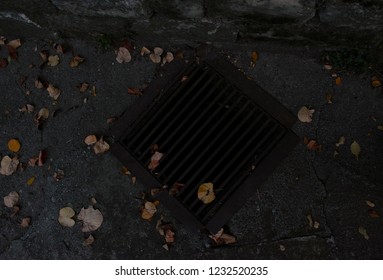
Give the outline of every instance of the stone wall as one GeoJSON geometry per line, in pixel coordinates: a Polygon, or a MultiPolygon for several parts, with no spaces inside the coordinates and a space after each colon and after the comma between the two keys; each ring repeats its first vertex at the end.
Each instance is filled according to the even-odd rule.
{"type": "Polygon", "coordinates": [[[381,41],[383,36],[383,0],[162,0],[1,0],[0,5],[0,34],[14,34],[19,33],[25,36],[41,36],[54,32],[63,36],[78,36],[104,34],[119,36],[126,35],[130,36],[147,37],[154,40],[183,41],[231,41],[264,38],[272,38],[290,40],[306,40],[334,44],[352,42],[367,42],[374,44],[381,41]]]}

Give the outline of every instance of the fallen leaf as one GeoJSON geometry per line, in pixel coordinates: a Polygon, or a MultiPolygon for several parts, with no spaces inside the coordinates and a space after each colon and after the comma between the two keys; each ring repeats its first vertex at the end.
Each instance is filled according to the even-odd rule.
{"type": "Polygon", "coordinates": [[[16,49],[11,46],[7,45],[9,46],[7,46],[9,57],[13,59],[13,60],[17,60],[18,58],[18,54],[16,50],[16,49]]]}
{"type": "Polygon", "coordinates": [[[11,158],[8,156],[4,156],[1,161],[0,172],[0,174],[8,176],[14,173],[16,170],[19,164],[19,159],[18,161],[17,157],[11,158]]]}
{"type": "Polygon", "coordinates": [[[149,56],[152,61],[152,62],[157,63],[157,64],[161,62],[161,56],[154,53],[151,53],[150,56],[149,56]]]}
{"type": "Polygon", "coordinates": [[[45,88],[44,87],[43,83],[40,79],[36,79],[35,82],[35,87],[39,89],[45,88]]]}
{"type": "Polygon", "coordinates": [[[129,62],[130,62],[132,58],[130,53],[128,49],[124,47],[120,47],[118,50],[116,59],[118,63],[129,62]]]}
{"type": "Polygon", "coordinates": [[[38,166],[43,166],[47,159],[48,155],[46,151],[47,150],[42,150],[39,152],[38,159],[38,166]]]}
{"type": "Polygon", "coordinates": [[[155,47],[153,51],[154,53],[155,54],[159,56],[161,56],[163,52],[163,49],[159,47],[155,47]]]}
{"type": "Polygon", "coordinates": [[[78,85],[77,86],[78,90],[82,93],[87,92],[85,91],[89,88],[89,84],[85,82],[82,83],[78,85]]]}
{"type": "Polygon", "coordinates": [[[28,113],[32,113],[34,110],[34,106],[30,104],[27,104],[22,107],[18,109],[20,110],[18,111],[25,113],[25,112],[28,113]]]}
{"type": "Polygon", "coordinates": [[[163,154],[157,151],[151,156],[151,160],[148,166],[148,169],[152,171],[153,170],[159,165],[159,163],[163,156],[163,154]]]}
{"type": "Polygon", "coordinates": [[[137,179],[137,177],[133,176],[131,178],[133,186],[134,184],[135,186],[137,179]]]}
{"type": "Polygon", "coordinates": [[[359,155],[361,151],[360,145],[355,141],[351,144],[350,149],[351,147],[351,153],[355,156],[357,160],[359,159],[359,155]]]}
{"type": "Polygon", "coordinates": [[[367,241],[369,238],[368,233],[367,235],[367,230],[363,227],[359,227],[359,233],[364,236],[364,237],[367,241]]]}
{"type": "Polygon", "coordinates": [[[93,204],[97,204],[97,200],[93,197],[91,199],[91,203],[93,204]]]}
{"type": "Polygon", "coordinates": [[[382,84],[381,80],[380,80],[375,76],[371,78],[371,84],[373,88],[376,88],[382,86],[382,84]]]}
{"type": "Polygon", "coordinates": [[[326,100],[328,104],[332,104],[333,102],[333,95],[330,93],[326,93],[326,100]]]}
{"type": "Polygon", "coordinates": [[[258,60],[258,56],[259,57],[257,52],[255,51],[253,51],[251,55],[251,65],[253,68],[258,60]]]}
{"type": "Polygon", "coordinates": [[[8,63],[8,60],[5,58],[0,58],[0,68],[4,68],[7,67],[8,63]]]}
{"type": "Polygon", "coordinates": [[[302,106],[298,112],[298,118],[301,122],[305,122],[308,123],[312,121],[313,112],[314,114],[315,110],[313,109],[309,109],[305,106],[302,106]]]}
{"type": "Polygon", "coordinates": [[[377,129],[383,131],[383,125],[379,125],[378,124],[377,129]]]}
{"type": "Polygon", "coordinates": [[[372,208],[376,206],[375,205],[372,201],[368,200],[366,200],[366,204],[370,207],[372,208]]]}
{"type": "Polygon", "coordinates": [[[342,84],[342,80],[341,77],[337,76],[335,79],[335,84],[338,86],[342,84]]]}
{"type": "Polygon", "coordinates": [[[79,56],[75,55],[77,56],[74,56],[71,60],[69,64],[71,68],[72,67],[73,68],[78,66],[79,64],[83,63],[85,59],[83,57],[79,56]]]}
{"type": "Polygon", "coordinates": [[[163,58],[162,64],[169,63],[173,61],[174,60],[174,56],[171,52],[167,52],[166,56],[163,58]]]}
{"type": "Polygon", "coordinates": [[[140,55],[143,56],[151,53],[151,52],[148,48],[147,49],[144,45],[141,50],[140,55]]]}
{"type": "Polygon", "coordinates": [[[15,49],[16,49],[22,45],[21,42],[21,40],[19,39],[15,39],[10,41],[9,42],[7,45],[15,49]]]}
{"type": "Polygon", "coordinates": [[[88,135],[84,140],[85,144],[90,145],[95,144],[97,141],[97,137],[94,135],[88,135]]]}
{"type": "Polygon", "coordinates": [[[55,66],[59,64],[60,60],[58,55],[54,55],[53,57],[52,55],[48,57],[48,65],[51,66],[55,66]]]}
{"type": "Polygon", "coordinates": [[[84,240],[83,243],[84,246],[89,246],[94,243],[95,240],[93,236],[92,235],[88,235],[90,236],[84,240]]]}
{"type": "Polygon", "coordinates": [[[29,217],[24,217],[26,218],[22,218],[20,225],[22,228],[28,228],[30,226],[31,218],[29,217]]]}
{"type": "Polygon", "coordinates": [[[371,218],[379,218],[380,216],[376,210],[372,209],[368,209],[368,213],[371,218]]]}
{"type": "Polygon", "coordinates": [[[36,178],[37,177],[33,176],[27,180],[27,185],[31,186],[34,182],[36,178]]]}
{"type": "Polygon", "coordinates": [[[167,229],[169,230],[166,230],[165,235],[165,242],[168,243],[172,243],[174,242],[174,238],[175,234],[171,229],[167,229]]]}
{"type": "Polygon", "coordinates": [[[327,70],[332,70],[333,69],[332,65],[331,65],[327,63],[325,64],[324,65],[324,69],[327,70]]]}
{"type": "Polygon", "coordinates": [[[226,233],[225,234],[223,228],[217,232],[217,233],[213,235],[209,235],[210,238],[213,239],[216,244],[216,245],[220,245],[231,244],[236,243],[236,237],[226,233]]]}
{"type": "Polygon", "coordinates": [[[15,191],[13,191],[8,194],[8,195],[4,197],[4,205],[7,207],[11,208],[18,204],[19,198],[19,194],[15,191]]]}
{"type": "Polygon", "coordinates": [[[56,88],[51,84],[49,84],[47,90],[49,94],[49,96],[53,98],[55,100],[57,100],[61,93],[61,91],[57,88],[56,88]]]}
{"type": "Polygon", "coordinates": [[[16,153],[20,150],[21,146],[20,142],[18,141],[20,140],[14,139],[10,139],[7,144],[8,148],[11,152],[15,152],[16,153]]]}
{"type": "Polygon", "coordinates": [[[139,96],[143,95],[142,94],[142,90],[141,88],[137,88],[129,87],[128,90],[128,94],[139,96]]]}
{"type": "Polygon", "coordinates": [[[123,166],[120,170],[120,172],[124,175],[131,175],[131,173],[126,166],[123,166]]]}
{"type": "Polygon", "coordinates": [[[11,212],[10,217],[14,217],[15,216],[19,213],[20,209],[20,207],[18,206],[13,206],[11,212]]]}
{"type": "Polygon", "coordinates": [[[142,207],[142,212],[141,217],[146,220],[150,220],[157,211],[157,209],[154,203],[147,201],[146,201],[143,208],[142,207]]]}
{"type": "Polygon", "coordinates": [[[4,36],[0,36],[0,45],[5,45],[6,39],[4,36]]]}
{"type": "Polygon", "coordinates": [[[185,185],[186,184],[182,184],[178,182],[175,182],[171,187],[169,191],[169,195],[173,195],[173,196],[178,194],[180,191],[185,185]]]}
{"type": "Polygon", "coordinates": [[[312,139],[311,140],[309,139],[305,136],[304,139],[304,144],[306,144],[307,148],[308,149],[312,151],[320,152],[322,148],[322,145],[318,144],[316,140],[312,139]]]}
{"type": "Polygon", "coordinates": [[[57,53],[64,54],[65,51],[64,50],[63,46],[60,44],[55,44],[54,47],[57,53]]]}
{"type": "Polygon", "coordinates": [[[338,141],[335,145],[337,146],[335,147],[338,147],[345,144],[345,137],[343,136],[341,136],[338,141]]]}
{"type": "Polygon", "coordinates": [[[111,118],[107,118],[106,122],[108,123],[106,124],[111,124],[117,120],[119,118],[117,117],[109,117],[111,118]]]}
{"type": "Polygon", "coordinates": [[[110,146],[107,142],[104,141],[102,137],[95,143],[95,144],[93,148],[96,155],[97,154],[103,153],[109,150],[110,146]]]}
{"type": "Polygon", "coordinates": [[[57,169],[56,173],[55,171],[53,177],[55,180],[55,181],[59,181],[64,178],[64,171],[60,169],[57,169]]]}
{"type": "Polygon", "coordinates": [[[203,203],[207,204],[211,202],[215,199],[215,194],[213,188],[213,184],[211,183],[205,183],[200,185],[198,191],[197,196],[198,194],[198,199],[202,201],[203,203]]]}
{"type": "Polygon", "coordinates": [[[188,81],[188,76],[183,76],[181,79],[181,83],[186,81],[187,79],[188,81]]]}
{"type": "Polygon", "coordinates": [[[65,208],[61,208],[59,212],[59,216],[58,220],[61,225],[65,227],[72,227],[75,225],[75,221],[71,218],[75,215],[75,211],[70,207],[63,207],[65,208]]]}
{"type": "Polygon", "coordinates": [[[101,212],[97,209],[94,209],[93,206],[89,206],[87,209],[83,208],[81,210],[77,217],[79,220],[83,221],[82,233],[83,232],[87,232],[94,231],[100,227],[103,221],[103,216],[101,212]]]}
{"type": "Polygon", "coordinates": [[[315,221],[313,226],[316,230],[317,229],[320,227],[320,223],[316,221],[315,221]]]}
{"type": "Polygon", "coordinates": [[[44,63],[48,61],[48,57],[49,55],[48,51],[44,50],[43,50],[39,53],[42,60],[42,64],[41,62],[40,66],[44,64],[44,63]]]}
{"type": "Polygon", "coordinates": [[[280,251],[284,252],[286,249],[284,245],[279,245],[279,247],[280,251]]]}
{"type": "Polygon", "coordinates": [[[41,108],[37,114],[35,115],[34,120],[35,122],[38,126],[39,127],[42,125],[43,121],[47,119],[49,116],[49,110],[46,108],[41,108]]]}
{"type": "Polygon", "coordinates": [[[307,217],[309,224],[310,227],[313,227],[313,220],[311,214],[307,215],[307,217]]]}
{"type": "Polygon", "coordinates": [[[165,243],[165,245],[164,243],[162,247],[166,250],[169,251],[169,245],[165,243]]]}

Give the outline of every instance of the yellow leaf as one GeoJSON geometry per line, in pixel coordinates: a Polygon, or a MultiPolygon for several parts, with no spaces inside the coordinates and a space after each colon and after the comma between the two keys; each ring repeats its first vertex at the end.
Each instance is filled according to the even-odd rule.
{"type": "Polygon", "coordinates": [[[34,176],[32,176],[32,177],[28,179],[27,184],[27,185],[31,186],[34,182],[36,177],[34,176]]]}
{"type": "Polygon", "coordinates": [[[61,225],[65,227],[73,227],[75,223],[75,222],[72,218],[75,214],[74,210],[70,207],[65,207],[59,210],[59,216],[58,220],[61,225]]]}
{"type": "Polygon", "coordinates": [[[200,184],[198,191],[198,199],[200,199],[203,203],[207,204],[211,202],[215,199],[215,194],[213,188],[214,187],[212,183],[205,183],[201,185],[200,184]]]}
{"type": "Polygon", "coordinates": [[[357,160],[359,159],[359,155],[361,151],[361,149],[359,145],[355,140],[351,145],[351,148],[350,146],[352,154],[355,155],[355,156],[357,160]]]}
{"type": "Polygon", "coordinates": [[[21,146],[20,142],[16,139],[10,139],[8,142],[8,149],[11,151],[16,153],[17,152],[20,150],[21,146]]]}

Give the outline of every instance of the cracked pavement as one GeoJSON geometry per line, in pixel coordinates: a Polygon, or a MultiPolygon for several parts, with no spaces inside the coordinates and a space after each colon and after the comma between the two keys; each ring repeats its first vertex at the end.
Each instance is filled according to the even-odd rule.
{"type": "MultiPolygon", "coordinates": [[[[82,142],[88,134],[106,135],[108,130],[107,118],[117,116],[135,104],[140,97],[127,95],[127,88],[145,85],[155,77],[159,67],[139,55],[140,46],[154,47],[159,46],[174,52],[179,46],[170,45],[164,46],[159,42],[135,41],[137,48],[130,63],[117,64],[113,50],[102,51],[96,42],[67,39],[61,41],[87,60],[77,68],[68,68],[71,52],[60,55],[61,63],[56,67],[28,68],[31,63],[39,65],[39,51],[45,49],[55,53],[47,40],[23,38],[23,45],[18,49],[19,59],[0,71],[0,152],[2,156],[9,154],[5,145],[10,138],[18,138],[22,144],[20,159],[24,163],[42,149],[48,150],[48,162],[42,167],[29,167],[10,176],[0,176],[0,197],[14,190],[20,193],[20,212],[16,218],[11,218],[8,210],[0,201],[0,259],[379,259],[383,258],[383,144],[383,132],[376,128],[383,123],[383,94],[381,88],[372,89],[368,78],[340,72],[343,83],[336,87],[330,72],[324,69],[319,60],[321,49],[313,46],[290,46],[279,42],[233,43],[216,43],[216,47],[231,61],[295,114],[304,105],[315,108],[313,122],[309,124],[297,122],[292,129],[302,140],[262,186],[253,186],[258,189],[244,204],[241,210],[234,214],[227,226],[239,241],[235,245],[215,248],[208,246],[206,237],[196,232],[190,232],[165,209],[160,205],[155,218],[150,222],[141,220],[139,196],[143,189],[139,177],[135,186],[128,177],[119,173],[122,164],[109,153],[97,155],[82,142]],[[87,207],[92,197],[97,199],[96,207],[105,215],[103,225],[93,233],[96,242],[89,247],[82,246],[84,236],[79,222],[72,228],[63,228],[57,221],[60,207],[70,206],[78,213],[83,206],[87,207]],[[17,109],[27,103],[35,104],[36,110],[44,106],[58,113],[48,119],[40,132],[33,123],[33,114],[20,113],[17,109]],[[156,221],[161,215],[175,226],[176,240],[168,252],[162,248],[162,238],[155,229],[156,221]],[[45,92],[34,88],[34,80],[40,75],[61,89],[62,94],[56,103],[45,92]],[[309,151],[303,141],[304,136],[318,141],[323,147],[322,152],[309,151]],[[96,86],[97,94],[79,93],[75,87],[83,81],[96,86]],[[356,160],[350,151],[350,145],[355,139],[361,146],[360,160],[356,160]],[[366,200],[373,201],[380,218],[370,218],[366,200]],[[25,216],[31,216],[31,226],[25,229],[19,227],[19,218],[25,216]],[[254,49],[260,54],[255,68],[249,67],[250,55],[254,49]],[[52,176],[57,169],[65,170],[65,177],[57,183],[52,176]],[[346,137],[346,143],[339,147],[339,155],[334,157],[335,145],[341,136],[346,137]],[[333,104],[327,104],[325,96],[329,91],[333,96],[333,104]],[[359,227],[365,228],[369,236],[368,241],[359,232],[359,227]],[[25,88],[20,87],[20,76],[27,76],[25,88]],[[32,186],[25,184],[32,175],[37,178],[32,186]],[[310,227],[309,216],[320,225],[310,227]],[[26,88],[31,91],[30,95],[25,94],[26,88]]],[[[6,56],[5,48],[1,48],[1,57],[6,56]]]]}

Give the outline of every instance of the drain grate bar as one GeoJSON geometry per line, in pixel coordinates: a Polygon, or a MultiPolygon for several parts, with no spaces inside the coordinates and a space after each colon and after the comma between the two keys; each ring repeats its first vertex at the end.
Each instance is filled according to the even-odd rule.
{"type": "Polygon", "coordinates": [[[166,82],[166,78],[161,78],[145,89],[142,109],[133,108],[135,117],[129,115],[128,110],[115,126],[125,131],[115,133],[120,136],[112,149],[118,158],[127,164],[129,169],[146,183],[148,188],[169,186],[158,194],[158,199],[170,209],[177,218],[194,227],[201,228],[206,227],[213,232],[218,230],[242,204],[244,199],[252,193],[256,187],[264,181],[278,163],[286,156],[288,151],[296,144],[297,138],[289,129],[295,118],[277,101],[242,75],[231,65],[219,59],[211,58],[202,63],[172,64],[166,67],[178,67],[183,69],[176,75],[174,70],[169,71],[172,82],[166,82]],[[208,205],[198,199],[197,192],[200,184],[213,182],[216,198],[208,205]],[[151,146],[156,143],[164,156],[155,170],[150,171],[147,167],[152,155],[151,146]],[[177,182],[185,186],[176,193],[166,191],[177,182]]]}

